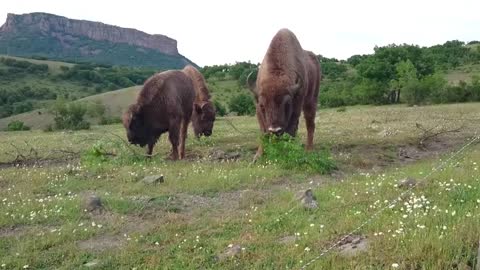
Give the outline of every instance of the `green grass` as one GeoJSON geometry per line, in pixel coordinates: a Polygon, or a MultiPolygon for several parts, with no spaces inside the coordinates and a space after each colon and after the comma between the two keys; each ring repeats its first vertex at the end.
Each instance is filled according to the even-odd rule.
{"type": "Polygon", "coordinates": [[[19,57],[3,55],[0,55],[0,57],[9,58],[14,59],[18,61],[26,61],[35,64],[44,64],[48,65],[49,69],[49,72],[53,74],[60,74],[61,72],[61,68],[62,66],[69,67],[69,68],[74,66],[76,64],[70,63],[57,61],[45,60],[40,60],[28,58],[19,57]]]}
{"type": "MultiPolygon", "coordinates": [[[[250,163],[260,140],[255,117],[218,118],[212,137],[196,141],[191,134],[187,141],[187,160],[175,162],[165,160],[170,146],[164,134],[153,152],[157,155],[149,161],[137,156],[145,151],[135,147],[129,149],[115,134],[125,138],[121,125],[94,127],[90,131],[44,133],[40,131],[0,132],[0,163],[12,161],[20,152],[27,158],[47,159],[36,166],[0,167],[0,265],[5,264],[5,269],[21,269],[26,265],[32,269],[83,269],[85,263],[96,261],[100,269],[297,269],[361,224],[405,190],[395,186],[399,180],[410,177],[420,180],[478,130],[479,103],[420,107],[391,106],[373,107],[366,106],[348,107],[343,113],[332,109],[318,111],[315,150],[330,149],[341,176],[318,175],[311,171],[286,169],[276,164],[250,163]],[[395,155],[399,147],[413,147],[420,134],[414,123],[429,127],[443,126],[450,129],[464,124],[462,131],[442,135],[426,149],[439,155],[425,155],[424,159],[403,164],[395,155]],[[302,208],[297,199],[298,193],[311,187],[319,203],[318,209],[307,211],[302,208]],[[105,206],[105,212],[93,214],[84,211],[84,198],[93,193],[101,197],[105,206]],[[241,153],[240,159],[233,161],[212,161],[208,155],[216,150],[241,153]],[[232,243],[245,248],[235,259],[216,260],[232,243]],[[163,174],[166,182],[156,185],[146,185],[140,181],[145,175],[163,174]],[[101,145],[101,151],[116,154],[97,160],[87,153],[94,145],[101,145]],[[280,243],[281,238],[296,235],[294,242],[280,243]],[[68,152],[80,154],[68,160],[68,152]]],[[[480,223],[480,172],[480,143],[470,147],[440,171],[435,173],[392,208],[388,208],[356,233],[368,238],[368,250],[354,257],[344,257],[334,248],[308,269],[390,269],[392,264],[399,263],[399,269],[454,269],[455,265],[475,265],[480,223]]],[[[300,128],[300,142],[305,142],[305,129],[302,121],[300,128]]]]}
{"type": "Polygon", "coordinates": [[[467,82],[471,82],[472,76],[480,76],[480,64],[470,64],[472,65],[467,65],[459,67],[455,69],[448,71],[445,76],[448,82],[452,84],[457,84],[461,81],[467,82]]]}

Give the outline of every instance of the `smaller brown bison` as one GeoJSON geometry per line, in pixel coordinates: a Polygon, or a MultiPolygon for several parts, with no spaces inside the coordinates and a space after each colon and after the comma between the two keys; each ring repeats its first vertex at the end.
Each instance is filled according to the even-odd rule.
{"type": "Polygon", "coordinates": [[[143,147],[147,144],[147,154],[151,156],[154,146],[161,134],[168,131],[170,140],[172,147],[170,158],[174,160],[184,158],[185,154],[185,142],[187,135],[187,130],[192,114],[195,97],[192,81],[184,72],[171,70],[153,75],[145,83],[137,98],[136,103],[131,105],[123,116],[123,124],[126,129],[128,141],[133,144],[139,145],[143,147]]]}
{"type": "Polygon", "coordinates": [[[194,133],[197,138],[203,135],[209,137],[212,133],[216,113],[214,106],[210,99],[210,95],[204,78],[202,74],[194,67],[188,64],[182,71],[191,79],[195,90],[195,95],[194,108],[192,116],[192,124],[194,131],[194,133]]]}
{"type": "MultiPolygon", "coordinates": [[[[306,150],[313,150],[313,138],[315,127],[315,118],[321,73],[319,63],[315,55],[311,52],[304,50],[294,34],[289,29],[281,29],[273,38],[261,64],[255,82],[249,74],[246,81],[254,95],[256,106],[256,114],[260,128],[263,133],[269,133],[279,135],[285,133],[295,137],[298,127],[300,115],[303,109],[307,130],[307,139],[306,150]]],[[[256,159],[264,152],[260,146],[255,157],[256,159]]]]}

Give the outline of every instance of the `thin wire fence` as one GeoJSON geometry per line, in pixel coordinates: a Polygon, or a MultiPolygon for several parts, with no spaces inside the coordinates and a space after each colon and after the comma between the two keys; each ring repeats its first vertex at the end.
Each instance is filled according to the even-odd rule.
{"type": "MultiPolygon", "coordinates": [[[[410,193],[414,189],[415,185],[411,185],[408,189],[403,192],[395,199],[384,207],[380,209],[364,222],[332,245],[330,246],[317,256],[312,259],[303,265],[300,269],[305,269],[310,266],[317,261],[326,254],[338,246],[343,242],[349,237],[356,233],[361,229],[372,222],[377,216],[387,209],[394,207],[398,203],[401,198],[410,193]]],[[[463,145],[460,149],[455,152],[447,159],[442,162],[436,167],[435,167],[426,175],[420,181],[425,181],[429,177],[436,172],[444,168],[447,164],[470,146],[476,141],[480,140],[480,135],[476,135],[467,143],[463,145]]]]}

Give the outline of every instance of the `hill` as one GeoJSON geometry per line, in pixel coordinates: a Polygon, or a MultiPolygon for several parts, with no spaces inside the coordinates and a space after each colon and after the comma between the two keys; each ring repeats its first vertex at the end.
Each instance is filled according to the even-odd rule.
{"type": "Polygon", "coordinates": [[[0,28],[0,54],[28,57],[38,56],[56,60],[82,62],[92,62],[105,64],[144,67],[152,67],[160,69],[170,69],[181,68],[188,64],[194,64],[178,52],[176,40],[163,35],[152,35],[133,29],[124,28],[91,21],[69,19],[65,17],[44,13],[31,13],[22,15],[8,14],[6,22],[0,28]]]}
{"type": "Polygon", "coordinates": [[[70,63],[5,56],[0,56],[0,118],[6,117],[36,109],[48,107],[56,98],[63,98],[69,100],[75,100],[88,96],[141,84],[150,76],[159,70],[151,68],[142,68],[124,67],[84,63],[70,63]]]}

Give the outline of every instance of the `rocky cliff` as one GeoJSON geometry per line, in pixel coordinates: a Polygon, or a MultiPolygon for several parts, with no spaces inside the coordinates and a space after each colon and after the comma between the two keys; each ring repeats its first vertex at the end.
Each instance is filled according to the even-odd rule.
{"type": "Polygon", "coordinates": [[[19,15],[8,14],[6,22],[0,28],[0,54],[8,54],[20,56],[41,56],[63,60],[90,61],[112,64],[139,66],[153,66],[165,68],[179,68],[191,62],[178,53],[177,41],[164,35],[151,35],[135,29],[123,28],[98,22],[70,19],[65,17],[44,13],[31,13],[19,15]]]}

